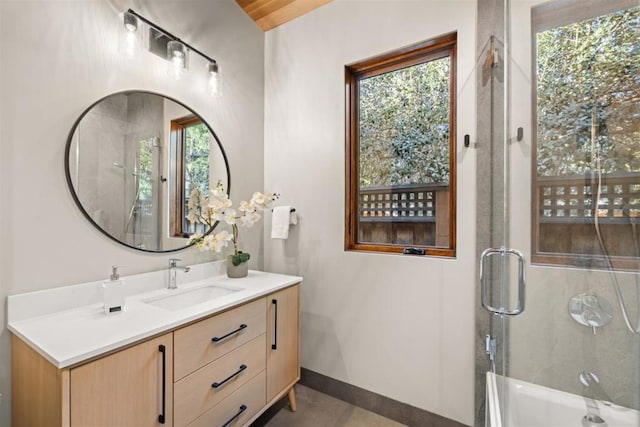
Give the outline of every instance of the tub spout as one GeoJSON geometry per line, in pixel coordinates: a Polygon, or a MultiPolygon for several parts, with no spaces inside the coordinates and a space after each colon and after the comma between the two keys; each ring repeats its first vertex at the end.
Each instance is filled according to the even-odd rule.
{"type": "Polygon", "coordinates": [[[608,427],[608,425],[599,415],[593,414],[588,414],[583,417],[582,422],[582,426],[585,427],[608,427]]]}
{"type": "Polygon", "coordinates": [[[612,400],[600,385],[598,377],[592,372],[585,371],[579,374],[579,380],[583,385],[589,389],[594,399],[601,401],[604,405],[608,406],[612,406],[612,400]]]}

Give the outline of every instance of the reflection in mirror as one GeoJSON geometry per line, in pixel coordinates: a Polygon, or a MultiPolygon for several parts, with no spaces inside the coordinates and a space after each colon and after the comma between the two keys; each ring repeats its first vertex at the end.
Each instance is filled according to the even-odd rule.
{"type": "Polygon", "coordinates": [[[203,122],[197,116],[189,116],[171,121],[171,138],[172,144],[175,148],[176,155],[171,157],[175,160],[175,167],[171,171],[171,176],[179,179],[172,179],[175,185],[171,192],[171,206],[172,210],[171,235],[175,237],[187,237],[197,231],[204,233],[201,223],[194,224],[187,220],[189,198],[193,189],[199,188],[203,194],[208,194],[210,187],[209,183],[211,135],[203,122]]]}
{"type": "Polygon", "coordinates": [[[229,189],[229,173],[225,154],[214,132],[197,114],[178,102],[162,96],[146,92],[124,92],[105,97],[86,110],[73,127],[67,144],[66,163],[67,179],[76,202],[90,221],[104,233],[122,244],[145,251],[162,252],[179,250],[189,245],[186,238],[195,231],[207,232],[209,230],[197,230],[186,218],[191,190],[196,187],[206,192],[213,183],[220,181],[229,189]]]}

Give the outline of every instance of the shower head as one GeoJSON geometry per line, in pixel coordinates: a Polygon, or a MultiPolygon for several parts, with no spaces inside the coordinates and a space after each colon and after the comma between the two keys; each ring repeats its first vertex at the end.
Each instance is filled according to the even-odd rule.
{"type": "MultiPolygon", "coordinates": [[[[114,167],[122,169],[126,172],[129,170],[123,165],[117,162],[113,162],[112,165],[114,167]]],[[[136,177],[140,175],[136,172],[131,172],[131,175],[136,177]]]]}

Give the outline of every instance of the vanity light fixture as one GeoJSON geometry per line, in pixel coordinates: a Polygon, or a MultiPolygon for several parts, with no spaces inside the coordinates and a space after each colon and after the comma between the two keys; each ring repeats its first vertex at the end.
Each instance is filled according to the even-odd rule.
{"type": "Polygon", "coordinates": [[[123,15],[124,26],[126,31],[132,34],[137,34],[139,26],[137,21],[142,21],[150,27],[149,32],[149,51],[153,53],[159,54],[169,62],[169,74],[178,79],[180,78],[189,67],[189,53],[192,52],[207,60],[207,89],[209,93],[215,96],[220,93],[220,84],[218,66],[217,61],[185,42],[131,9],[128,9],[123,15]]]}
{"type": "Polygon", "coordinates": [[[219,70],[217,62],[214,60],[208,64],[208,72],[209,74],[207,84],[207,90],[210,95],[215,97],[220,95],[220,81],[219,70]]]}

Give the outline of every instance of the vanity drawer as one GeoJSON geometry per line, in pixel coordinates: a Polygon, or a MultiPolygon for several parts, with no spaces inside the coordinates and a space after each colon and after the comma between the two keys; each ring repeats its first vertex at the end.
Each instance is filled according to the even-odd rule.
{"type": "Polygon", "coordinates": [[[237,415],[233,422],[229,425],[238,426],[242,426],[255,415],[258,411],[262,409],[266,403],[266,372],[263,371],[214,407],[203,414],[187,426],[190,427],[219,427],[225,425],[237,415]]]}
{"type": "Polygon", "coordinates": [[[176,427],[184,426],[226,398],[248,381],[266,368],[266,334],[262,335],[213,362],[187,376],[174,384],[174,421],[176,427]],[[218,383],[217,387],[213,387],[214,383],[218,383]]]}
{"type": "Polygon", "coordinates": [[[177,381],[187,375],[266,332],[266,298],[262,298],[253,302],[249,303],[175,331],[174,336],[174,381],[177,381]],[[213,337],[218,338],[217,342],[212,341],[213,337]]]}

